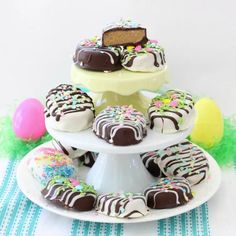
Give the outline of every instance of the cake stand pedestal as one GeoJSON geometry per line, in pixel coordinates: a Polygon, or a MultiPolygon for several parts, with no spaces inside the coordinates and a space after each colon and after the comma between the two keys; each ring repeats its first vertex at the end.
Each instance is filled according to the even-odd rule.
{"type": "Polygon", "coordinates": [[[150,102],[150,98],[143,95],[140,91],[142,90],[153,91],[155,92],[168,82],[168,71],[166,67],[160,71],[150,73],[136,72],[132,72],[124,69],[117,71],[108,73],[102,72],[96,72],[78,68],[77,66],[73,65],[71,69],[71,74],[72,82],[76,84],[81,85],[87,88],[95,94],[94,98],[94,102],[96,107],[96,112],[98,113],[105,108],[110,105],[133,105],[133,107],[145,114],[148,106],[150,102]]]}
{"type": "Polygon", "coordinates": [[[124,191],[125,192],[135,192],[133,193],[142,192],[147,187],[151,185],[155,180],[146,169],[142,162],[139,154],[145,152],[161,149],[179,142],[186,138],[191,133],[191,128],[174,134],[161,134],[149,129],[147,131],[147,135],[140,144],[128,146],[115,146],[106,142],[103,140],[98,138],[90,129],[76,133],[63,132],[54,130],[47,127],[48,132],[57,140],[61,141],[64,144],[72,146],[83,150],[87,150],[99,153],[97,160],[86,176],[86,182],[94,186],[99,194],[124,191]]]}

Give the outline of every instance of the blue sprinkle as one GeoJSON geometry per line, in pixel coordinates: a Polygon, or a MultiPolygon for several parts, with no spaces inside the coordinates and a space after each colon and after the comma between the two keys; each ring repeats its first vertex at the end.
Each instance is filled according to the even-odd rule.
{"type": "Polygon", "coordinates": [[[83,186],[79,185],[78,184],[75,188],[77,189],[75,190],[79,190],[78,191],[83,189],[83,186]]]}

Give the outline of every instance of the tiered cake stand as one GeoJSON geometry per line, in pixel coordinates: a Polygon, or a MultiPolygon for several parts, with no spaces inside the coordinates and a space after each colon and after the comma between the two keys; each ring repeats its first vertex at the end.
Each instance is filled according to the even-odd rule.
{"type": "MultiPolygon", "coordinates": [[[[79,173],[81,178],[85,179],[88,183],[93,185],[99,194],[122,191],[127,192],[141,192],[153,182],[155,178],[151,176],[144,166],[139,154],[145,152],[164,148],[182,141],[190,134],[192,128],[173,134],[160,134],[149,129],[146,136],[140,144],[129,146],[115,146],[107,143],[96,136],[91,129],[76,133],[71,133],[56,131],[47,127],[49,133],[56,139],[65,144],[76,147],[83,150],[98,152],[99,154],[95,163],[91,169],[84,167],[79,167],[79,173]]],[[[124,70],[110,73],[96,72],[91,72],[79,69],[73,65],[72,70],[72,78],[73,82],[89,89],[95,96],[96,113],[97,112],[109,105],[127,105],[131,104],[137,109],[145,113],[149,103],[150,97],[143,95],[141,90],[157,91],[163,84],[167,82],[167,69],[153,73],[137,73],[124,70]]],[[[99,222],[116,223],[130,223],[150,221],[166,218],[186,212],[200,205],[210,199],[219,187],[221,177],[219,167],[213,158],[207,153],[206,154],[209,161],[210,171],[210,178],[202,183],[192,188],[195,193],[195,197],[186,205],[171,209],[156,210],[152,210],[147,216],[135,219],[119,219],[98,214],[94,211],[86,212],[79,212],[67,210],[49,203],[41,195],[40,190],[42,187],[32,176],[27,168],[27,163],[34,154],[34,150],[27,154],[21,162],[17,171],[17,178],[18,184],[23,193],[31,200],[43,208],[60,215],[76,219],[99,222]]],[[[41,145],[52,147],[51,142],[41,145]]]]}
{"type": "Polygon", "coordinates": [[[73,83],[81,85],[87,88],[96,94],[94,97],[96,108],[96,112],[98,112],[110,105],[123,105],[132,104],[134,108],[144,113],[145,114],[147,110],[149,104],[150,98],[147,97],[140,91],[145,90],[152,91],[154,92],[160,89],[164,84],[168,82],[168,73],[167,68],[157,72],[148,73],[136,72],[132,72],[124,69],[110,73],[88,71],[83,69],[78,68],[77,66],[73,65],[71,71],[71,75],[73,83]]]}

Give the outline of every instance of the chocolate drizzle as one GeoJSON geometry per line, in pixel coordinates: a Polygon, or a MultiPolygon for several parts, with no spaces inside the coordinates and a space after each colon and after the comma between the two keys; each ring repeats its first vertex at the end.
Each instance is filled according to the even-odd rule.
{"type": "Polygon", "coordinates": [[[162,171],[160,169],[157,163],[158,155],[158,151],[151,151],[153,152],[148,152],[140,154],[140,155],[142,159],[143,163],[147,169],[153,176],[158,177],[164,177],[164,175],[162,171]]]}
{"type": "Polygon", "coordinates": [[[146,130],[146,120],[142,113],[141,113],[129,106],[110,106],[98,114],[93,124],[93,130],[96,135],[101,138],[105,140],[109,143],[120,146],[125,146],[135,144],[141,142],[146,135],[147,131],[146,130]]]}
{"type": "Polygon", "coordinates": [[[159,131],[163,133],[168,132],[175,132],[180,130],[184,127],[188,128],[186,120],[189,115],[193,112],[193,108],[194,102],[192,96],[188,93],[182,91],[176,90],[169,90],[162,96],[158,96],[153,99],[150,105],[148,110],[150,122],[150,128],[152,129],[154,128],[159,131]]]}
{"type": "Polygon", "coordinates": [[[143,216],[147,214],[148,213],[148,209],[146,205],[146,199],[144,196],[140,195],[128,194],[129,195],[123,194],[105,194],[98,196],[98,197],[96,205],[96,210],[100,213],[110,216],[121,218],[134,218],[143,216]]]}
{"type": "Polygon", "coordinates": [[[101,44],[101,40],[98,38],[96,38],[95,41],[91,41],[87,40],[83,41],[79,44],[73,57],[73,60],[76,65],[84,69],[92,70],[97,71],[114,71],[118,70],[122,68],[120,60],[120,50],[119,48],[111,47],[103,47],[101,44]]]}
{"type": "Polygon", "coordinates": [[[157,43],[151,43],[151,41],[149,41],[142,47],[130,47],[130,46],[125,49],[122,55],[121,61],[123,66],[127,69],[133,71],[144,71],[142,72],[154,71],[162,69],[165,65],[166,64],[165,60],[165,56],[163,48],[157,43]]]}
{"type": "Polygon", "coordinates": [[[206,179],[208,175],[209,165],[206,157],[203,151],[195,145],[188,141],[184,141],[184,142],[174,145],[158,152],[159,153],[158,160],[158,164],[160,168],[168,177],[173,175],[181,177],[185,177],[191,184],[191,185],[195,185],[201,182],[206,179]]]}
{"type": "MultiPolygon", "coordinates": [[[[77,190],[72,184],[65,184],[64,179],[62,179],[58,182],[53,179],[49,181],[47,185],[41,192],[43,194],[44,198],[58,205],[69,208],[72,208],[79,211],[88,211],[93,209],[95,204],[96,198],[96,193],[93,191],[90,192],[89,189],[84,191],[77,190]]],[[[85,183],[81,188],[82,189],[86,187],[85,183]]],[[[69,179],[66,181],[70,181],[69,179]]]]}
{"type": "Polygon", "coordinates": [[[46,104],[45,115],[47,118],[51,117],[55,117],[55,121],[59,122],[62,116],[73,113],[82,112],[88,109],[92,111],[95,115],[94,110],[94,106],[92,100],[88,95],[78,88],[74,86],[66,84],[62,84],[49,91],[48,95],[46,97],[46,104]]]}
{"type": "Polygon", "coordinates": [[[154,184],[145,190],[144,193],[147,199],[147,204],[150,208],[157,209],[161,209],[177,207],[186,203],[193,198],[193,196],[191,192],[191,188],[189,183],[185,178],[181,177],[168,177],[164,178],[158,179],[156,184],[154,184]]]}

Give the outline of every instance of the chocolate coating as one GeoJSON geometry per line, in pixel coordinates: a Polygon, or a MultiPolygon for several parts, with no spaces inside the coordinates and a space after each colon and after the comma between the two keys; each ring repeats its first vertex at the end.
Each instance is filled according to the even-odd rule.
{"type": "Polygon", "coordinates": [[[184,141],[175,145],[170,146],[163,150],[159,150],[158,155],[159,155],[158,160],[158,164],[161,169],[165,174],[167,176],[177,176],[186,178],[190,183],[191,185],[195,185],[200,183],[205,180],[208,176],[209,166],[207,158],[203,151],[195,145],[188,140],[184,140],[184,141]]]}
{"type": "Polygon", "coordinates": [[[189,183],[185,178],[181,177],[165,177],[167,178],[162,178],[157,181],[158,182],[154,184],[145,190],[144,193],[147,199],[147,206],[153,209],[158,209],[173,208],[185,204],[190,200],[194,197],[193,196],[191,192],[191,188],[189,183]]]}
{"type": "Polygon", "coordinates": [[[93,188],[82,181],[78,181],[74,179],[70,179],[64,178],[60,176],[55,176],[54,178],[49,181],[47,185],[41,192],[45,199],[46,199],[57,205],[68,208],[74,209],[80,211],[88,211],[93,209],[95,204],[96,198],[96,192],[93,188]]]}
{"type": "Polygon", "coordinates": [[[159,166],[157,161],[158,155],[158,151],[151,151],[153,152],[148,152],[140,154],[140,155],[142,159],[143,163],[149,172],[155,177],[163,177],[165,176],[163,172],[161,170],[159,166]]]}
{"type": "Polygon", "coordinates": [[[147,132],[146,127],[146,120],[142,113],[139,112],[135,109],[130,106],[110,106],[105,109],[99,113],[95,120],[93,124],[93,131],[97,136],[114,145],[120,146],[124,146],[136,144],[142,141],[142,140],[146,135],[147,132]]]}
{"type": "Polygon", "coordinates": [[[99,38],[95,38],[92,40],[85,40],[79,43],[76,50],[75,54],[73,58],[74,63],[81,68],[96,71],[106,71],[104,72],[114,71],[122,69],[121,63],[120,61],[121,57],[120,56],[120,52],[118,48],[110,47],[105,47],[101,46],[101,42],[99,38]]]}
{"type": "Polygon", "coordinates": [[[97,158],[98,154],[98,153],[87,151],[89,152],[87,152],[81,156],[80,155],[79,159],[83,164],[84,166],[91,167],[93,166],[97,158]]]}

